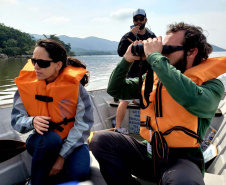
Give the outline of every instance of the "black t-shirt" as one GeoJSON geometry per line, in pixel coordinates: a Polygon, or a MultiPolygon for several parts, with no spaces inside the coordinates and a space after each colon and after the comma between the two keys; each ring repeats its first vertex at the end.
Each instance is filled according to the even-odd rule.
{"type": "MultiPolygon", "coordinates": [[[[137,37],[137,40],[145,40],[149,38],[154,38],[156,37],[154,33],[150,31],[146,30],[145,34],[143,35],[137,34],[137,36],[136,36],[131,32],[126,33],[122,38],[118,46],[118,55],[122,57],[125,53],[128,47],[131,43],[128,39],[129,38],[133,41],[135,41],[137,37]]],[[[140,61],[134,61],[134,62],[129,71],[127,75],[128,78],[132,78],[140,76],[139,75],[140,68],[139,65],[140,61]]],[[[147,62],[146,60],[141,63],[143,63],[142,74],[146,73],[147,67],[147,62]]]]}

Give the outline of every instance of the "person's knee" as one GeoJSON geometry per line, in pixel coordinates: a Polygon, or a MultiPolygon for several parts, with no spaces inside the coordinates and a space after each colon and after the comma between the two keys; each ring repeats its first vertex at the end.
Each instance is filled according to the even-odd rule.
{"type": "Polygon", "coordinates": [[[60,136],[55,132],[51,131],[50,131],[46,133],[45,133],[43,138],[44,146],[49,149],[53,149],[61,147],[62,143],[62,140],[60,136]]]}
{"type": "Polygon", "coordinates": [[[54,149],[59,149],[62,145],[62,140],[59,135],[55,132],[51,131],[47,132],[45,132],[44,135],[41,135],[37,133],[34,134],[27,139],[26,144],[26,145],[27,150],[32,156],[34,152],[37,148],[43,149],[47,149],[49,150],[54,149]]]}
{"type": "Polygon", "coordinates": [[[40,139],[37,147],[39,148],[51,150],[59,149],[62,145],[62,140],[60,136],[55,132],[51,131],[44,133],[44,135],[39,135],[40,139]]]}
{"type": "Polygon", "coordinates": [[[128,106],[128,105],[130,102],[123,100],[121,100],[120,104],[123,106],[128,106]]]}
{"type": "Polygon", "coordinates": [[[205,184],[201,184],[188,177],[184,178],[185,177],[177,177],[179,178],[175,178],[166,180],[163,179],[162,181],[162,185],[169,185],[167,184],[174,185],[203,185],[205,184]]]}
{"type": "Polygon", "coordinates": [[[102,142],[103,137],[106,137],[100,133],[103,131],[99,131],[95,133],[92,138],[89,146],[90,147],[92,152],[95,151],[97,151],[99,149],[99,145],[101,145],[101,140],[102,142]]]}
{"type": "Polygon", "coordinates": [[[98,131],[98,132],[94,134],[91,140],[90,147],[90,148],[92,152],[95,156],[99,154],[100,150],[101,152],[105,147],[103,146],[110,144],[109,137],[108,135],[110,131],[98,131]]]}
{"type": "Polygon", "coordinates": [[[169,185],[167,184],[174,185],[204,185],[202,176],[201,176],[198,174],[188,175],[188,173],[184,171],[182,170],[184,169],[178,170],[173,170],[173,169],[164,173],[162,179],[162,185],[169,185]]]}

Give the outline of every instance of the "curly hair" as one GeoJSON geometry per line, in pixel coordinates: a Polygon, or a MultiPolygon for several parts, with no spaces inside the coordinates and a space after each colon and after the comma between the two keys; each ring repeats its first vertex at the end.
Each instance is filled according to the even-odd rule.
{"type": "MultiPolygon", "coordinates": [[[[35,47],[43,47],[48,52],[49,56],[52,60],[56,62],[61,61],[63,64],[60,70],[61,72],[66,66],[70,65],[78,67],[82,67],[82,68],[86,69],[86,65],[79,60],[75,58],[69,57],[68,58],[67,53],[65,49],[59,42],[49,39],[42,39],[37,42],[35,47]]],[[[85,74],[80,82],[83,86],[87,85],[89,81],[89,74],[85,74]]]]}
{"type": "Polygon", "coordinates": [[[181,23],[177,23],[169,25],[169,27],[166,33],[166,34],[173,33],[180,31],[185,31],[185,33],[184,40],[182,44],[186,47],[186,51],[188,51],[193,48],[197,48],[198,50],[193,66],[197,65],[201,62],[207,60],[207,59],[212,51],[212,46],[208,43],[207,42],[206,36],[203,33],[203,29],[200,27],[192,25],[187,24],[183,22],[179,22],[181,23]]]}

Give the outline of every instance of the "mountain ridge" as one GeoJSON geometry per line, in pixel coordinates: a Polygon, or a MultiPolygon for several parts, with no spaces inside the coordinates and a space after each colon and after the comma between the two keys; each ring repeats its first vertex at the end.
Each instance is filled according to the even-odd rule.
{"type": "MultiPolygon", "coordinates": [[[[117,51],[118,43],[118,42],[100,38],[92,36],[84,38],[72,37],[70,37],[65,35],[61,35],[57,37],[61,40],[66,44],[70,43],[71,45],[71,50],[75,52],[76,52],[75,49],[77,49],[83,51],[112,51],[110,52],[117,51]]],[[[42,35],[35,34],[31,34],[31,36],[33,36],[35,40],[43,39],[46,38],[42,35]]]]}
{"type": "MultiPolygon", "coordinates": [[[[71,37],[64,35],[59,35],[61,36],[56,36],[58,37],[66,44],[70,43],[71,45],[71,50],[77,54],[80,53],[84,53],[92,51],[93,52],[97,51],[98,52],[107,52],[113,54],[117,54],[118,42],[116,41],[112,41],[105,39],[92,36],[87,37],[85,38],[71,37]]],[[[226,51],[226,49],[219,47],[215,45],[211,44],[214,52],[226,51]]],[[[33,34],[29,34],[34,37],[35,40],[43,39],[45,38],[43,35],[33,34]]]]}

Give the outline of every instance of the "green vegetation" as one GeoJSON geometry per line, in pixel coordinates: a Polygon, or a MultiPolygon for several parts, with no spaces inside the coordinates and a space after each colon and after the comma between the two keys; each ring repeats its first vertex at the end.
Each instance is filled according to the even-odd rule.
{"type": "Polygon", "coordinates": [[[27,55],[32,53],[35,43],[35,42],[29,34],[25,33],[22,32],[16,29],[8,27],[3,24],[0,24],[0,53],[3,53],[9,56],[23,55],[27,55]]]}
{"type": "Polygon", "coordinates": [[[50,39],[58,42],[62,44],[60,45],[63,45],[68,55],[71,56],[75,55],[75,54],[72,50],[71,52],[71,47],[70,43],[66,44],[58,38],[55,34],[51,35],[48,37],[44,34],[43,35],[46,39],[50,39]]]}
{"type": "MultiPolygon", "coordinates": [[[[22,32],[16,29],[9,27],[5,26],[5,25],[0,23],[0,52],[9,56],[28,55],[32,55],[35,45],[36,42],[32,36],[30,36],[30,34],[22,32]]],[[[70,51],[71,50],[71,46],[70,43],[66,44],[62,41],[55,35],[50,35],[50,37],[49,38],[45,35],[43,34],[45,38],[46,38],[54,40],[60,42],[65,48],[69,56],[70,55],[75,55],[74,52],[70,51]]]]}

